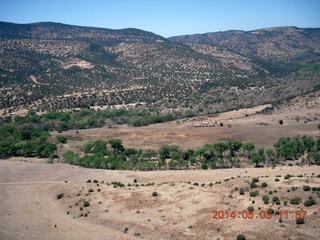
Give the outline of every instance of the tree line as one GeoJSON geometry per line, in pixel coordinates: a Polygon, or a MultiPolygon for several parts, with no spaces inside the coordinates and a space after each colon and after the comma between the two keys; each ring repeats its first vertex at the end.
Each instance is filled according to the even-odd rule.
{"type": "Polygon", "coordinates": [[[134,109],[125,109],[125,108],[110,110],[97,110],[89,109],[74,110],[70,112],[54,111],[39,115],[34,111],[30,111],[24,116],[10,116],[0,117],[0,126],[11,125],[15,126],[20,125],[29,125],[38,128],[42,128],[47,131],[51,131],[55,130],[59,132],[78,129],[85,129],[101,127],[113,127],[117,124],[127,124],[135,127],[146,126],[152,124],[166,122],[180,118],[193,116],[190,111],[182,112],[175,111],[171,113],[162,114],[156,109],[144,110],[134,109]]]}
{"type": "Polygon", "coordinates": [[[282,138],[274,145],[274,149],[257,148],[252,142],[243,142],[236,140],[231,140],[219,142],[212,144],[206,144],[198,149],[184,149],[177,145],[163,145],[157,150],[152,149],[140,150],[124,147],[121,139],[113,139],[108,141],[102,140],[90,141],[84,144],[82,148],[82,154],[77,154],[70,150],[63,155],[63,159],[67,163],[90,168],[136,170],[150,171],[151,170],[164,170],[168,169],[172,170],[187,169],[193,168],[196,169],[208,169],[240,167],[253,164],[256,167],[261,167],[265,164],[275,165],[290,160],[294,160],[303,156],[301,164],[315,164],[320,165],[320,139],[316,139],[306,136],[300,137],[299,136],[292,138],[282,138]],[[298,149],[291,146],[298,145],[298,149]]]}

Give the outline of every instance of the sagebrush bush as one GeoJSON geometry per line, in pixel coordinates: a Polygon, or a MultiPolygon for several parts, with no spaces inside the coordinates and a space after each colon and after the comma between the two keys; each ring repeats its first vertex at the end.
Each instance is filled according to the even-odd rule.
{"type": "Polygon", "coordinates": [[[250,197],[254,197],[259,195],[259,191],[254,191],[250,192],[250,197]]]}
{"type": "Polygon", "coordinates": [[[305,223],[304,218],[300,218],[296,219],[296,224],[304,224],[305,223]]]}
{"type": "Polygon", "coordinates": [[[311,199],[309,199],[304,202],[304,206],[308,207],[313,205],[317,203],[316,202],[312,197],[311,199]]]}
{"type": "Polygon", "coordinates": [[[297,205],[300,203],[301,199],[300,197],[296,197],[292,199],[290,199],[290,204],[297,205]]]}
{"type": "Polygon", "coordinates": [[[56,196],[58,200],[59,199],[60,199],[65,196],[63,195],[65,194],[61,193],[56,196]]]}

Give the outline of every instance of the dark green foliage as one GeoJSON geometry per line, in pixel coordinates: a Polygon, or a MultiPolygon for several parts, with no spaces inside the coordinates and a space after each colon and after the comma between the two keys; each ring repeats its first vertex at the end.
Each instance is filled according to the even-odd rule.
{"type": "Polygon", "coordinates": [[[89,193],[94,192],[94,190],[92,188],[88,190],[89,193]]]}
{"type": "Polygon", "coordinates": [[[276,150],[276,155],[285,159],[294,159],[299,157],[306,153],[311,152],[314,148],[316,144],[312,137],[308,136],[302,136],[304,137],[296,136],[298,137],[290,138],[291,137],[284,138],[280,138],[279,140],[274,146],[276,150]]]}
{"type": "Polygon", "coordinates": [[[253,188],[257,188],[257,184],[255,182],[251,182],[250,185],[251,190],[253,188]]]}
{"type": "Polygon", "coordinates": [[[89,207],[90,206],[90,202],[89,201],[85,201],[83,204],[83,207],[89,207]]]}
{"type": "Polygon", "coordinates": [[[78,155],[73,152],[74,151],[68,150],[67,152],[63,154],[63,157],[66,163],[73,164],[77,163],[76,162],[76,158],[77,160],[78,155]]]}
{"type": "Polygon", "coordinates": [[[256,183],[260,181],[259,180],[258,178],[254,178],[253,177],[252,182],[256,183]]]}
{"type": "Polygon", "coordinates": [[[313,205],[317,203],[316,202],[312,197],[311,199],[309,199],[304,202],[304,206],[308,207],[313,205]]]}
{"type": "Polygon", "coordinates": [[[259,195],[259,191],[251,191],[250,193],[250,197],[254,197],[259,195]]]}
{"type": "Polygon", "coordinates": [[[275,178],[275,182],[279,182],[280,181],[279,178],[275,178]]]}
{"type": "Polygon", "coordinates": [[[37,129],[32,128],[27,130],[19,130],[14,127],[10,126],[4,126],[0,128],[0,158],[5,158],[13,156],[36,157],[46,158],[51,157],[55,157],[55,152],[57,148],[55,144],[48,142],[50,135],[49,133],[41,128],[37,129]]]}
{"type": "Polygon", "coordinates": [[[244,195],[245,193],[245,192],[244,188],[240,188],[239,193],[240,195],[244,195]]]}
{"type": "Polygon", "coordinates": [[[58,198],[56,199],[60,199],[64,197],[64,195],[65,194],[61,193],[56,196],[58,198]]]}
{"type": "Polygon", "coordinates": [[[262,199],[265,204],[269,204],[269,197],[267,195],[263,195],[265,196],[262,196],[262,199]]]}
{"type": "Polygon", "coordinates": [[[243,234],[239,234],[239,236],[238,234],[236,240],[246,240],[246,238],[243,234]]]}
{"type": "Polygon", "coordinates": [[[275,214],[273,213],[275,212],[273,208],[269,208],[268,210],[271,214],[275,214]]]}
{"type": "Polygon", "coordinates": [[[283,178],[286,179],[290,179],[292,176],[289,174],[288,174],[283,178]]]}
{"type": "Polygon", "coordinates": [[[246,209],[249,211],[254,211],[254,207],[252,206],[250,206],[246,209]]]}
{"type": "Polygon", "coordinates": [[[275,196],[272,198],[272,202],[274,203],[278,201],[279,201],[279,197],[275,196]]]}
{"type": "Polygon", "coordinates": [[[292,199],[290,199],[290,204],[297,205],[301,202],[301,198],[300,197],[296,197],[292,199]]]}
{"type": "Polygon", "coordinates": [[[158,196],[158,193],[157,192],[153,192],[152,195],[153,196],[158,196]]]}
{"type": "Polygon", "coordinates": [[[64,136],[59,135],[57,136],[56,137],[56,138],[58,142],[59,143],[63,143],[63,144],[67,143],[67,138],[64,136]]]}
{"type": "Polygon", "coordinates": [[[265,182],[264,182],[260,185],[264,188],[268,186],[269,185],[265,182]]]}
{"type": "Polygon", "coordinates": [[[304,224],[305,222],[304,218],[300,218],[296,219],[296,224],[301,225],[299,224],[304,224]]]}
{"type": "Polygon", "coordinates": [[[304,185],[303,188],[304,191],[310,191],[311,189],[311,187],[307,185],[304,185]]]}

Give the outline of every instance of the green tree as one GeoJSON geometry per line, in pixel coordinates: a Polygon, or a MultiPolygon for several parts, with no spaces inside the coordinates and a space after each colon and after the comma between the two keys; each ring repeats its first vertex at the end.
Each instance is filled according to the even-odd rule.
{"type": "Polygon", "coordinates": [[[231,157],[234,157],[235,156],[235,152],[236,152],[241,148],[242,144],[240,141],[236,140],[229,140],[227,143],[231,152],[231,157]]]}
{"type": "Polygon", "coordinates": [[[66,163],[73,164],[77,163],[76,162],[76,158],[77,156],[73,151],[69,150],[64,154],[63,153],[63,157],[66,163]]]}
{"type": "Polygon", "coordinates": [[[148,149],[144,150],[142,154],[142,158],[146,159],[147,161],[151,161],[149,160],[153,157],[156,157],[157,156],[157,152],[155,150],[151,149],[148,149]]]}
{"type": "Polygon", "coordinates": [[[57,143],[63,143],[63,144],[67,143],[67,138],[65,136],[59,135],[55,137],[57,138],[55,139],[59,142],[57,143]]]}
{"type": "Polygon", "coordinates": [[[256,164],[254,165],[257,167],[261,166],[260,165],[260,164],[263,160],[263,158],[258,154],[254,154],[251,158],[251,161],[256,164]]]}
{"type": "Polygon", "coordinates": [[[108,142],[114,150],[116,154],[118,154],[124,151],[125,149],[123,145],[122,144],[122,140],[118,139],[111,139],[113,140],[109,140],[108,142]]]}

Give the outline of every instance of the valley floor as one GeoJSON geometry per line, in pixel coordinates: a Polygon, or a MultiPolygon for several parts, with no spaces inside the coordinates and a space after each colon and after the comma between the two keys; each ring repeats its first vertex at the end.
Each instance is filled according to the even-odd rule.
{"type": "Polygon", "coordinates": [[[249,239],[320,239],[320,211],[319,204],[304,208],[303,203],[298,205],[284,204],[284,200],[299,196],[305,201],[312,194],[319,203],[318,194],[303,191],[301,186],[306,185],[313,187],[320,186],[320,178],[314,178],[320,171],[319,166],[262,168],[251,168],[211,170],[167,171],[147,172],[115,171],[88,169],[62,164],[49,164],[38,162],[25,162],[14,160],[0,160],[0,199],[1,203],[0,214],[0,239],[136,239],[236,239],[237,234],[242,233],[249,239]],[[260,219],[258,207],[265,211],[270,207],[276,210],[289,210],[288,219],[284,217],[283,222],[279,223],[279,215],[273,215],[271,219],[260,219]],[[241,196],[235,188],[246,187],[254,176],[260,179],[257,189],[261,193],[256,197],[250,197],[248,192],[241,196]],[[274,192],[270,197],[276,196],[280,197],[281,205],[263,204],[261,195],[267,195],[270,190],[274,192]],[[212,219],[214,210],[236,212],[237,218],[212,219]],[[307,210],[305,224],[299,225],[295,224],[296,212],[299,208],[307,210]],[[245,211],[248,206],[255,206],[254,219],[247,219],[240,213],[245,211]],[[285,174],[290,174],[297,176],[301,174],[302,178],[294,177],[288,180],[284,179],[285,174]],[[116,188],[110,183],[117,181],[126,185],[116,188]],[[85,200],[90,202],[90,207],[82,207],[85,200]],[[87,179],[98,180],[98,183],[87,183],[87,179]],[[265,188],[261,188],[262,181],[269,185],[265,188]],[[65,196],[58,200],[56,196],[61,193],[65,196]],[[274,181],[275,177],[280,175],[278,183],[274,181]],[[138,186],[133,185],[136,178],[138,186]],[[291,187],[298,187],[294,192],[291,187]],[[153,192],[157,192],[157,196],[153,196],[153,192]],[[87,192],[92,188],[93,192],[87,192]],[[213,186],[208,185],[212,182],[213,186]]]}

